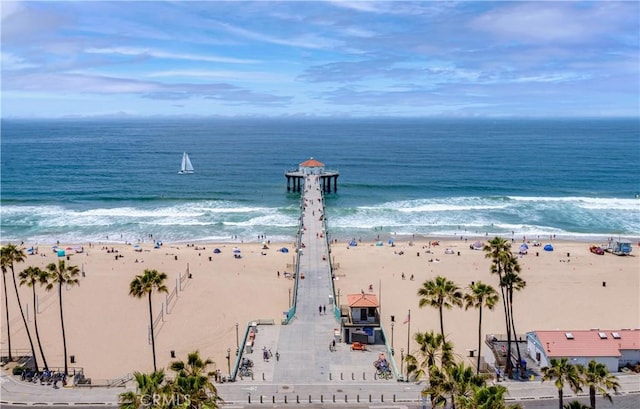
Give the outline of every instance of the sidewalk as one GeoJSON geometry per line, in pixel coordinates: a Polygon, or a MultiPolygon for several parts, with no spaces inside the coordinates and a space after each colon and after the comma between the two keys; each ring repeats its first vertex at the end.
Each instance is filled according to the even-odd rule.
{"type": "MultiPolygon", "coordinates": [[[[256,378],[253,382],[248,380],[234,383],[217,384],[218,391],[227,404],[246,406],[260,404],[261,396],[263,404],[284,403],[286,397],[288,403],[296,404],[302,406],[309,404],[309,398],[314,405],[323,402],[329,405],[334,402],[345,404],[345,399],[353,406],[387,403],[398,402],[420,402],[420,392],[424,384],[396,382],[367,382],[347,380],[306,384],[299,383],[281,384],[256,378]]],[[[59,405],[72,404],[117,406],[119,394],[128,390],[134,390],[134,385],[124,388],[87,387],[54,389],[50,386],[22,382],[18,377],[1,372],[0,379],[0,404],[39,405],[59,405]]],[[[529,401],[551,400],[557,398],[557,390],[552,382],[526,382],[508,381],[500,383],[509,389],[508,402],[516,402],[525,403],[529,401]]],[[[637,396],[640,403],[640,375],[616,374],[619,380],[621,395],[637,396]]],[[[576,396],[568,388],[564,388],[564,395],[567,402],[576,396]]],[[[582,397],[588,396],[588,390],[576,395],[582,397]]]]}

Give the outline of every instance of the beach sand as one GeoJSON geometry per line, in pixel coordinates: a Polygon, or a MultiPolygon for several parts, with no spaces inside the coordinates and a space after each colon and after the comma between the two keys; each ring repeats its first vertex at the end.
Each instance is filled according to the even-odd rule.
{"type": "MultiPolygon", "coordinates": [[[[183,279],[182,289],[171,303],[156,333],[158,367],[167,367],[172,360],[170,351],[175,351],[177,359],[184,359],[188,352],[195,350],[215,361],[218,368],[225,369],[227,348],[231,348],[232,364],[235,357],[237,322],[241,341],[246,324],[257,319],[271,319],[278,325],[289,304],[289,292],[295,282],[284,277],[284,271],[292,271],[294,254],[277,251],[282,247],[292,248],[291,243],[270,243],[267,250],[258,243],[199,244],[195,247],[166,243],[158,250],[149,243],[142,245],[143,252],[136,252],[131,245],[111,244],[84,245],[84,253],[71,255],[68,262],[85,271],[78,287],[63,290],[64,312],[68,351],[76,360],[72,367],[82,367],[87,377],[99,380],[118,378],[134,371],[149,371],[153,369],[151,347],[148,341],[149,312],[147,298],[137,299],[128,295],[130,282],[145,269],[155,269],[168,274],[167,285],[171,293],[188,268],[193,277],[183,279]],[[234,258],[232,249],[237,245],[243,258],[234,258]],[[212,253],[216,246],[223,251],[219,254],[212,253]],[[104,246],[119,252],[107,252],[104,246]]],[[[541,247],[530,247],[529,254],[520,258],[521,274],[527,285],[524,290],[515,294],[514,311],[518,333],[546,329],[615,329],[640,327],[640,257],[590,254],[587,243],[555,240],[553,252],[544,252],[541,247]]],[[[473,281],[484,281],[499,290],[496,276],[489,274],[490,262],[482,251],[470,250],[469,243],[459,239],[440,240],[440,245],[429,247],[428,239],[416,240],[411,246],[408,240],[397,240],[394,247],[363,242],[352,248],[344,242],[333,244],[331,256],[336,270],[336,288],[341,292],[340,303],[345,303],[347,294],[368,291],[371,284],[374,293],[380,295],[382,324],[391,338],[391,315],[396,316],[393,337],[395,350],[406,349],[409,324],[403,323],[411,309],[410,334],[430,330],[439,331],[438,311],[432,308],[418,308],[417,291],[424,281],[443,274],[463,289],[473,281]],[[454,254],[444,254],[448,247],[454,254]]],[[[43,288],[37,288],[39,299],[38,325],[49,366],[62,367],[63,357],[57,291],[45,292],[43,288]]],[[[478,310],[455,309],[444,311],[444,327],[460,357],[477,348],[478,310]]],[[[28,345],[9,273],[8,279],[12,348],[27,349],[28,345]]],[[[504,319],[501,303],[493,310],[483,312],[483,334],[504,334],[504,319]]],[[[50,246],[41,246],[38,255],[28,256],[27,261],[16,265],[16,274],[29,266],[43,267],[58,259],[50,246]]],[[[22,303],[29,310],[30,324],[33,329],[33,306],[31,288],[20,287],[22,303]]],[[[165,294],[153,294],[154,317],[158,315],[166,299],[165,294]]],[[[6,325],[2,311],[1,349],[7,349],[6,325]]]]}

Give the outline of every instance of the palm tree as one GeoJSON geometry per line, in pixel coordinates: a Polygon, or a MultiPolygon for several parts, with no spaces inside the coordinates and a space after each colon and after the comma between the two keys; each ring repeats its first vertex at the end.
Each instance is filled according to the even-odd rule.
{"type": "Polygon", "coordinates": [[[430,306],[439,309],[441,334],[443,338],[445,337],[443,323],[443,308],[450,309],[454,306],[462,306],[462,293],[457,285],[452,281],[442,276],[438,276],[431,280],[425,281],[422,286],[418,291],[418,296],[420,296],[419,307],[430,306]]]}
{"type": "Polygon", "coordinates": [[[180,394],[188,404],[188,408],[203,408],[212,409],[218,407],[217,402],[221,400],[218,395],[217,390],[210,379],[214,372],[205,372],[207,366],[215,363],[210,359],[203,360],[197,351],[188,354],[187,362],[179,361],[172,362],[170,366],[171,370],[178,373],[173,383],[173,391],[180,394]]]}
{"type": "MultiPolygon", "coordinates": [[[[3,278],[9,268],[11,270],[13,282],[19,308],[25,328],[32,353],[34,368],[36,371],[39,367],[37,362],[37,358],[31,335],[25,315],[22,306],[19,294],[14,267],[14,263],[23,262],[25,261],[26,257],[23,250],[18,248],[16,245],[10,243],[0,249],[0,263],[3,274],[3,278]]],[[[10,333],[8,333],[9,339],[9,349],[11,352],[10,339],[10,333]]],[[[7,298],[5,293],[5,308],[7,306],[7,298]]],[[[8,308],[7,311],[7,326],[9,325],[8,314],[8,308]]],[[[5,287],[5,291],[6,293],[6,285],[5,287]]]]}
{"type": "Polygon", "coordinates": [[[507,339],[508,355],[505,366],[505,371],[511,379],[512,375],[511,350],[511,328],[510,311],[506,294],[506,290],[503,282],[504,268],[504,259],[510,255],[510,243],[506,240],[500,237],[496,236],[483,247],[483,251],[485,251],[485,258],[489,258],[492,260],[491,271],[492,274],[497,274],[499,280],[501,295],[505,317],[505,323],[507,339]]]}
{"type": "Polygon", "coordinates": [[[148,296],[149,313],[150,323],[150,330],[152,345],[153,363],[154,371],[157,371],[155,347],[155,340],[153,322],[153,315],[151,297],[154,289],[158,292],[163,292],[167,294],[168,290],[164,282],[167,278],[167,274],[156,270],[149,269],[145,269],[142,275],[136,275],[134,279],[130,284],[130,288],[129,295],[133,296],[137,298],[141,298],[146,295],[148,296]]]}
{"type": "Polygon", "coordinates": [[[122,409],[138,409],[144,407],[148,407],[153,403],[153,408],[159,408],[167,404],[161,399],[156,398],[162,395],[168,391],[167,385],[163,385],[165,375],[163,371],[155,371],[149,374],[146,374],[138,372],[134,372],[134,378],[136,382],[136,392],[130,391],[119,394],[119,407],[122,409]]]}
{"type": "Polygon", "coordinates": [[[416,354],[409,354],[405,357],[408,373],[412,375],[417,379],[421,379],[426,374],[430,373],[432,368],[440,366],[446,366],[453,362],[453,348],[452,344],[444,339],[441,334],[430,331],[423,333],[415,333],[414,339],[419,348],[416,354]]]}
{"type": "Polygon", "coordinates": [[[20,281],[20,285],[26,285],[32,288],[34,311],[34,324],[37,342],[39,347],[39,350],[43,360],[44,369],[48,371],[48,365],[43,351],[38,329],[36,303],[36,292],[35,290],[36,284],[47,285],[49,276],[48,273],[37,267],[33,267],[31,266],[24,270],[19,275],[20,281]]]}
{"type": "Polygon", "coordinates": [[[608,391],[611,390],[617,392],[620,386],[617,377],[609,372],[607,368],[603,363],[599,363],[594,360],[588,362],[587,367],[580,366],[579,368],[582,379],[581,383],[589,388],[590,403],[591,409],[596,409],[596,392],[602,395],[606,399],[612,402],[612,398],[608,391]]]}
{"type": "Polygon", "coordinates": [[[559,408],[563,409],[563,388],[566,382],[574,393],[582,391],[580,383],[580,375],[578,367],[569,363],[567,358],[556,359],[552,358],[550,361],[550,366],[541,368],[542,374],[543,374],[542,381],[553,380],[558,391],[559,403],[559,408]]]}
{"type": "Polygon", "coordinates": [[[478,308],[479,312],[478,343],[478,352],[476,374],[479,374],[481,350],[482,328],[482,315],[483,307],[487,307],[491,311],[499,299],[499,295],[492,286],[483,283],[479,281],[468,286],[470,292],[464,295],[465,309],[472,308],[478,308]]]}
{"type": "Polygon", "coordinates": [[[506,409],[505,396],[508,392],[507,388],[501,385],[493,385],[487,386],[474,387],[470,396],[461,397],[459,400],[459,407],[463,409],[506,409]]]}
{"type": "Polygon", "coordinates": [[[445,377],[448,391],[450,395],[451,407],[454,409],[456,408],[456,401],[469,399],[472,396],[474,388],[482,387],[486,385],[485,377],[475,374],[472,367],[468,367],[463,363],[459,363],[445,368],[445,377]]]}
{"type": "Polygon", "coordinates": [[[63,310],[62,289],[63,285],[73,287],[71,286],[79,285],[79,281],[77,277],[79,274],[78,266],[66,265],[64,260],[59,260],[57,265],[54,263],[50,263],[47,267],[49,274],[50,282],[46,285],[46,290],[49,291],[57,284],[58,292],[60,316],[62,333],[64,360],[64,366],[65,374],[68,374],[68,367],[67,350],[63,310]]]}

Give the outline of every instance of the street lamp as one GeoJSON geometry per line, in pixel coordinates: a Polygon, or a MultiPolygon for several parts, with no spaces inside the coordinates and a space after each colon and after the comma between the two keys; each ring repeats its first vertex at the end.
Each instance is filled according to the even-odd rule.
{"type": "Polygon", "coordinates": [[[236,333],[236,346],[237,344],[236,352],[236,357],[239,353],[239,335],[238,328],[239,330],[239,325],[236,321],[235,325],[236,333]]]}
{"type": "Polygon", "coordinates": [[[404,357],[404,350],[405,349],[401,348],[401,373],[403,377],[404,375],[403,369],[404,357]]]}
{"type": "Polygon", "coordinates": [[[230,377],[230,350],[231,352],[230,348],[227,348],[227,354],[226,358],[228,362],[228,369],[229,379],[230,377]]]}
{"type": "Polygon", "coordinates": [[[392,320],[391,325],[391,353],[393,357],[394,355],[394,323],[392,320]]]}

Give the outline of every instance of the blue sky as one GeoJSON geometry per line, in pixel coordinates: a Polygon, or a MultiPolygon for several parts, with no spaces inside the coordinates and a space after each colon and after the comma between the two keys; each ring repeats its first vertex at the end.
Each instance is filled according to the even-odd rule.
{"type": "Polygon", "coordinates": [[[514,2],[292,1],[286,2],[142,1],[2,2],[2,117],[133,116],[350,116],[473,117],[638,116],[640,103],[639,2],[514,2]]]}

